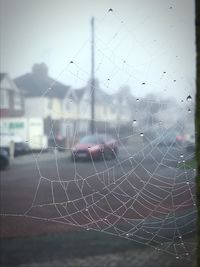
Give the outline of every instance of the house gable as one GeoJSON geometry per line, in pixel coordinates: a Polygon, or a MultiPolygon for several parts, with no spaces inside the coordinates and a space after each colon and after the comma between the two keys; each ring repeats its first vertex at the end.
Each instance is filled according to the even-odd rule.
{"type": "Polygon", "coordinates": [[[9,78],[8,74],[4,74],[0,82],[0,88],[2,89],[11,90],[17,92],[18,92],[18,89],[13,81],[9,78]]]}

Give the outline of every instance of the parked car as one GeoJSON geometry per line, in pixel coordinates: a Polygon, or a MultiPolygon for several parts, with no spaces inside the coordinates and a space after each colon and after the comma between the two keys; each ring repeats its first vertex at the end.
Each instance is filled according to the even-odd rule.
{"type": "Polygon", "coordinates": [[[95,134],[93,135],[89,135],[82,138],[72,149],[71,158],[72,160],[85,159],[111,159],[116,157],[118,149],[117,148],[117,143],[115,139],[108,135],[99,134],[95,134]]]}
{"type": "Polygon", "coordinates": [[[189,134],[187,135],[186,136],[186,149],[187,151],[191,151],[191,152],[195,151],[195,135],[193,134],[189,134]]]}
{"type": "Polygon", "coordinates": [[[170,128],[168,129],[164,129],[164,128],[161,130],[157,130],[156,133],[156,141],[158,144],[158,146],[180,146],[184,145],[185,139],[184,135],[181,133],[177,131],[170,128]]]}
{"type": "Polygon", "coordinates": [[[21,141],[23,142],[16,142],[15,145],[15,150],[14,154],[15,156],[22,155],[30,153],[31,150],[29,145],[28,144],[28,143],[21,141]]]}
{"type": "Polygon", "coordinates": [[[9,164],[9,158],[8,153],[5,149],[1,148],[0,149],[0,170],[2,170],[6,168],[7,168],[7,167],[9,164]]]}
{"type": "Polygon", "coordinates": [[[29,143],[24,142],[22,138],[13,134],[7,133],[0,133],[0,147],[4,149],[5,151],[6,149],[9,155],[10,142],[14,142],[15,146],[14,156],[15,154],[15,156],[28,153],[29,151],[30,153],[30,148],[28,144],[29,143]]]}

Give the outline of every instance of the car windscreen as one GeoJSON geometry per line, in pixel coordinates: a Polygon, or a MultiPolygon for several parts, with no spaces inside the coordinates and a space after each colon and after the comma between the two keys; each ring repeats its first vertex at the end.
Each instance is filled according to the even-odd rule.
{"type": "Polygon", "coordinates": [[[97,144],[101,143],[101,141],[99,137],[97,136],[86,136],[82,138],[79,143],[82,144],[97,144]]]}

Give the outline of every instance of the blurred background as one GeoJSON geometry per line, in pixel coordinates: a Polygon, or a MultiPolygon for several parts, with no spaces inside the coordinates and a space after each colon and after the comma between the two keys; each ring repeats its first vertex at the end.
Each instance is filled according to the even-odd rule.
{"type": "Polygon", "coordinates": [[[8,0],[0,0],[1,16],[0,112],[1,218],[1,266],[189,266],[195,266],[196,224],[195,176],[196,172],[194,117],[195,97],[195,14],[194,1],[148,1],[65,1],[46,0],[42,1],[8,0]]]}

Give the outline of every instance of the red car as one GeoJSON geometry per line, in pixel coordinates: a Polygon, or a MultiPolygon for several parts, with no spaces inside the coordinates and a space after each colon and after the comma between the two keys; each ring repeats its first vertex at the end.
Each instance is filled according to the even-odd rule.
{"type": "Polygon", "coordinates": [[[108,159],[115,158],[117,154],[117,143],[115,139],[108,135],[95,134],[93,135],[89,135],[84,137],[72,148],[72,152],[71,156],[72,160],[83,159],[108,159]]]}

